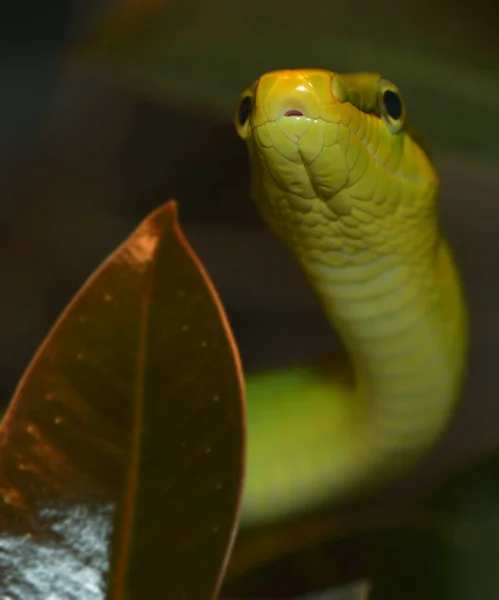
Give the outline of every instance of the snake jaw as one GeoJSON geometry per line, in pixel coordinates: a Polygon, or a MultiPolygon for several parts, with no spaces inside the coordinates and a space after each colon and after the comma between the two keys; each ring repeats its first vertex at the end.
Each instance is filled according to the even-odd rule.
{"type": "Polygon", "coordinates": [[[254,129],[250,144],[253,148],[253,155],[258,156],[258,164],[265,182],[264,188],[268,190],[268,201],[274,204],[274,199],[286,197],[287,202],[292,209],[303,213],[311,210],[313,200],[325,201],[336,217],[350,211],[345,205],[345,197],[338,203],[334,201],[335,196],[344,189],[350,179],[345,157],[345,144],[338,139],[338,125],[329,123],[319,119],[314,120],[303,117],[281,117],[276,122],[267,122],[254,129]]]}
{"type": "MultiPolygon", "coordinates": [[[[254,107],[251,123],[251,131],[245,141],[254,148],[254,154],[260,157],[259,163],[265,170],[264,178],[272,181],[271,187],[277,188],[270,196],[282,197],[284,191],[290,208],[301,212],[310,212],[312,199],[329,202],[342,190],[348,181],[348,169],[345,157],[348,147],[348,140],[340,139],[339,124],[345,111],[345,104],[337,100],[332,90],[333,72],[318,70],[290,70],[269,73],[261,77],[254,89],[254,107]]],[[[340,214],[345,214],[345,202],[343,198],[338,208],[340,214]]]]}

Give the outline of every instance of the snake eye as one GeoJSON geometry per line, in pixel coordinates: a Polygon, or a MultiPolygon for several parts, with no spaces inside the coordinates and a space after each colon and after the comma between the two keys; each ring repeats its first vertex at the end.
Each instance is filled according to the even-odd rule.
{"type": "Polygon", "coordinates": [[[245,96],[242,100],[239,106],[238,119],[240,126],[244,126],[246,123],[251,113],[253,105],[252,98],[249,96],[245,96]]]}
{"type": "Polygon", "coordinates": [[[399,95],[395,91],[391,90],[385,90],[383,94],[383,100],[385,109],[388,116],[392,119],[397,120],[401,117],[402,113],[402,101],[399,95]]]}
{"type": "Polygon", "coordinates": [[[380,83],[379,96],[379,113],[384,119],[392,133],[397,133],[401,131],[404,125],[405,117],[405,106],[401,94],[395,86],[386,80],[382,80],[380,83]]]}

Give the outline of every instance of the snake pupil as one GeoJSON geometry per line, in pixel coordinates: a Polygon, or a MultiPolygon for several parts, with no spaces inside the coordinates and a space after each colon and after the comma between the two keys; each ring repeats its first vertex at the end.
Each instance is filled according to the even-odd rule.
{"type": "Polygon", "coordinates": [[[402,113],[402,102],[399,95],[395,92],[391,90],[386,90],[383,94],[383,100],[385,107],[388,116],[395,120],[397,120],[401,117],[402,113]]]}
{"type": "Polygon", "coordinates": [[[243,126],[249,118],[252,108],[252,100],[250,96],[245,96],[241,102],[239,109],[239,122],[240,126],[243,126]]]}

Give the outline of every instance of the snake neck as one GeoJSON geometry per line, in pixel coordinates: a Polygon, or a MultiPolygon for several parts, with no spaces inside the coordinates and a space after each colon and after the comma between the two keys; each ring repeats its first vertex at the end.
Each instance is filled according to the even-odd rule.
{"type": "MultiPolygon", "coordinates": [[[[337,381],[334,360],[329,381],[309,370],[295,373],[289,383],[276,375],[248,381],[249,417],[248,469],[243,514],[247,524],[310,509],[330,500],[342,501],[401,473],[429,451],[449,422],[459,396],[464,371],[467,342],[465,305],[460,279],[448,245],[439,228],[435,198],[438,184],[429,166],[425,178],[403,173],[396,175],[369,162],[372,172],[361,179],[360,188],[351,187],[320,194],[319,185],[313,185],[307,171],[285,161],[276,163],[277,174],[268,167],[266,155],[250,146],[253,196],[263,219],[298,262],[331,324],[340,337],[348,353],[354,374],[354,386],[337,381]],[[277,175],[286,175],[289,181],[286,187],[277,175]],[[253,403],[251,396],[265,400],[253,403]]],[[[327,163],[324,178],[331,177],[331,165],[327,163]]]]}
{"type": "Polygon", "coordinates": [[[348,351],[354,371],[356,383],[352,412],[358,415],[357,431],[362,440],[360,446],[372,458],[392,472],[396,461],[402,467],[441,434],[455,405],[464,367],[464,349],[465,312],[460,282],[449,247],[445,239],[439,235],[433,247],[411,262],[396,254],[380,254],[363,261],[347,256],[341,266],[333,266],[325,253],[307,252],[307,248],[296,246],[294,252],[324,311],[348,351]]]}
{"type": "Polygon", "coordinates": [[[464,368],[466,341],[465,305],[459,278],[446,240],[439,237],[432,251],[413,264],[395,255],[385,255],[355,264],[351,257],[341,266],[332,266],[327,260],[328,253],[316,253],[313,247],[294,245],[291,249],[310,283],[325,313],[347,350],[354,373],[354,386],[348,377],[338,377],[338,368],[343,369],[343,364],[332,360],[318,370],[305,367],[288,373],[268,373],[248,380],[249,433],[247,481],[242,522],[247,526],[309,510],[331,500],[342,501],[365,491],[403,471],[416,462],[429,449],[447,425],[458,397],[464,368]]]}

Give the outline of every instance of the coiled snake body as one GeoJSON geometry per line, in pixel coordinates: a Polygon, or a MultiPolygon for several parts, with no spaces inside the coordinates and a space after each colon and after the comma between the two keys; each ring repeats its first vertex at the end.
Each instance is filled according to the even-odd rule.
{"type": "Polygon", "coordinates": [[[291,253],[303,271],[329,321],[340,336],[350,359],[345,367],[341,362],[301,365],[288,372],[270,372],[248,378],[248,442],[247,471],[242,520],[243,525],[287,517],[329,501],[343,499],[398,473],[418,460],[443,432],[454,410],[462,382],[466,350],[466,311],[460,280],[447,242],[440,229],[437,205],[438,177],[430,160],[406,124],[406,111],[400,92],[392,83],[372,73],[342,74],[316,69],[275,71],[264,75],[242,94],[236,113],[236,129],[247,145],[251,168],[252,194],[265,222],[291,253]]]}

